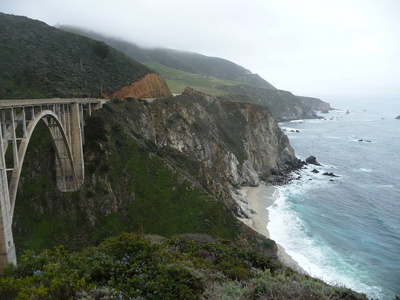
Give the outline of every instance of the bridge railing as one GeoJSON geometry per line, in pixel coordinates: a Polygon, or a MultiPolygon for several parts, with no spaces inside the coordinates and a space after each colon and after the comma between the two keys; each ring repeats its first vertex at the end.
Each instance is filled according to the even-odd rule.
{"type": "Polygon", "coordinates": [[[105,103],[106,99],[90,98],[64,98],[62,99],[57,98],[53,99],[35,99],[13,100],[0,100],[0,108],[6,108],[37,105],[56,104],[68,104],[72,103],[89,104],[89,103],[94,104],[101,104],[105,103]]]}

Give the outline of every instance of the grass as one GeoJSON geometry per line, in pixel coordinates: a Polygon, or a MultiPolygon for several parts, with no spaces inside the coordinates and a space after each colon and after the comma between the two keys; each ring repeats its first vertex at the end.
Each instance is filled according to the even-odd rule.
{"type": "Polygon", "coordinates": [[[210,76],[204,76],[200,74],[190,73],[166,67],[161,65],[155,64],[147,64],[148,67],[154,70],[162,75],[166,81],[172,93],[181,94],[187,86],[191,87],[196,90],[210,95],[217,96],[226,94],[226,92],[218,89],[217,90],[216,86],[221,85],[237,85],[241,83],[224,79],[222,79],[210,76]]]}

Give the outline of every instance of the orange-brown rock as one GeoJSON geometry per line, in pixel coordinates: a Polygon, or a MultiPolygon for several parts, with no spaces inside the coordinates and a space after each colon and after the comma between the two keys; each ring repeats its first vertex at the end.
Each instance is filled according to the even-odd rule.
{"type": "Polygon", "coordinates": [[[151,98],[172,97],[172,94],[162,76],[156,73],[150,73],[143,78],[128,85],[113,93],[113,98],[124,99],[128,97],[137,98],[151,98]]]}

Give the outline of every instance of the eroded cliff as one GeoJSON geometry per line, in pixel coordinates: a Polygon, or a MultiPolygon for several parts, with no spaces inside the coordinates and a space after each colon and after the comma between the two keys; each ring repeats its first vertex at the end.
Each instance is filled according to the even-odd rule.
{"type": "MultiPolygon", "coordinates": [[[[282,174],[300,165],[287,138],[282,132],[266,107],[255,104],[225,101],[188,89],[182,96],[157,99],[153,102],[133,99],[111,101],[87,120],[85,131],[85,184],[79,192],[66,194],[57,191],[54,181],[54,166],[48,165],[55,158],[41,155],[30,160],[34,162],[41,159],[46,164],[41,167],[35,163],[29,171],[29,155],[23,175],[14,217],[17,242],[32,250],[56,244],[66,244],[80,246],[99,242],[106,237],[124,231],[139,231],[166,236],[188,232],[203,233],[230,238],[236,236],[240,225],[234,216],[246,217],[251,211],[237,192],[237,185],[258,185],[261,178],[267,179],[275,174],[282,174]]],[[[33,149],[31,155],[38,155],[36,149],[43,147],[38,144],[33,149]]],[[[45,138],[50,144],[46,149],[51,153],[51,140],[45,138]]]]}
{"type": "Polygon", "coordinates": [[[197,161],[201,164],[199,172],[207,171],[213,173],[220,181],[235,185],[245,184],[255,186],[259,184],[260,180],[269,174],[281,173],[289,168],[297,165],[298,161],[287,138],[282,132],[268,109],[260,105],[225,101],[220,101],[214,97],[187,88],[184,94],[173,99],[159,99],[148,105],[136,105],[132,112],[132,118],[126,120],[127,129],[135,131],[147,139],[152,141],[160,148],[170,148],[178,151],[197,161]]]}
{"type": "Polygon", "coordinates": [[[311,97],[297,96],[302,103],[307,106],[308,106],[313,110],[325,111],[329,111],[332,110],[332,109],[329,103],[325,102],[320,99],[311,97]]]}
{"type": "Polygon", "coordinates": [[[218,88],[229,93],[229,95],[223,96],[235,101],[258,103],[269,108],[275,119],[280,121],[284,120],[303,119],[315,118],[316,116],[311,108],[300,101],[298,97],[294,95],[290,92],[276,89],[269,89],[246,85],[238,85],[234,86],[218,86],[218,88]]]}

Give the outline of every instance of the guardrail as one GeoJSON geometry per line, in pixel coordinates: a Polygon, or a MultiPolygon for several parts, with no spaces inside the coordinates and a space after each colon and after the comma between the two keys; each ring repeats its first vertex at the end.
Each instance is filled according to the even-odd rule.
{"type": "Polygon", "coordinates": [[[18,106],[18,107],[25,106],[45,105],[48,104],[61,104],[80,103],[84,104],[93,103],[98,103],[105,102],[105,99],[93,98],[67,98],[63,99],[59,98],[54,98],[56,99],[32,99],[10,100],[0,100],[0,107],[4,108],[18,106]]]}

